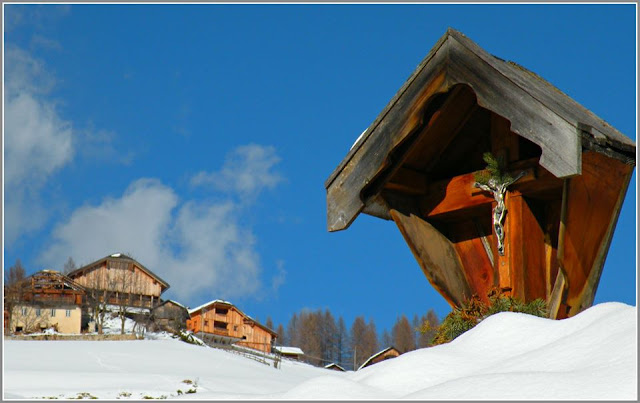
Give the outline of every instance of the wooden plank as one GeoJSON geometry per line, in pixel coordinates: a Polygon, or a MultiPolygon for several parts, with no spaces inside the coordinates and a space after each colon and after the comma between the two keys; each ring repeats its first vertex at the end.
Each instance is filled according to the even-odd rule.
{"type": "Polygon", "coordinates": [[[577,128],[582,124],[590,125],[595,132],[591,137],[603,143],[611,145],[625,151],[635,152],[635,146],[634,142],[561,91],[538,75],[511,61],[507,62],[499,60],[457,31],[450,33],[457,41],[510,81],[519,87],[533,98],[539,101],[559,116],[577,128]]]}
{"type": "Polygon", "coordinates": [[[543,151],[539,163],[556,176],[562,178],[580,174],[581,143],[576,128],[512,81],[507,79],[484,59],[454,38],[447,42],[450,60],[447,70],[448,78],[455,83],[468,83],[476,94],[479,105],[488,109],[511,121],[511,131],[539,145],[543,151]]]}
{"type": "MultiPolygon", "coordinates": [[[[406,137],[399,145],[389,152],[385,161],[385,168],[381,170],[361,192],[361,199],[366,200],[373,195],[379,194],[384,187],[396,176],[401,169],[403,164],[413,156],[419,156],[419,159],[427,161],[432,159],[441,152],[461,128],[475,106],[475,98],[472,91],[464,86],[457,86],[445,95],[441,94],[439,100],[434,100],[435,105],[429,105],[427,109],[436,109],[430,112],[423,112],[420,118],[429,118],[427,123],[415,129],[415,132],[406,137]],[[419,147],[420,143],[430,145],[426,150],[419,147]],[[440,107],[436,107],[442,100],[444,96],[444,101],[440,107]]],[[[414,178],[421,181],[417,186],[421,187],[426,186],[426,178],[414,178]]]]}
{"type": "MultiPolygon", "coordinates": [[[[361,198],[361,192],[386,166],[388,153],[396,147],[421,124],[422,108],[434,94],[445,92],[448,87],[444,75],[438,68],[424,72],[394,105],[393,110],[389,110],[384,119],[380,120],[369,137],[349,159],[327,184],[327,223],[329,231],[336,231],[346,229],[365,206],[364,202],[361,198]]],[[[446,56],[439,53],[434,56],[436,66],[444,62],[446,56]]]]}
{"type": "Polygon", "coordinates": [[[548,310],[548,317],[551,319],[560,319],[559,315],[560,313],[560,308],[567,286],[566,276],[564,275],[563,270],[558,270],[557,274],[552,291],[549,298],[547,302],[548,310]]]}
{"type": "Polygon", "coordinates": [[[623,185],[623,190],[620,192],[618,201],[617,201],[608,227],[595,260],[581,297],[582,302],[579,308],[579,312],[585,309],[592,305],[602,272],[605,260],[607,255],[622,206],[628,187],[633,171],[633,167],[628,167],[629,171],[623,185]]]}
{"type": "Polygon", "coordinates": [[[427,191],[427,179],[425,174],[411,169],[400,167],[390,180],[385,184],[385,188],[391,190],[413,195],[424,195],[427,191]]]}
{"type": "MultiPolygon", "coordinates": [[[[495,284],[494,267],[489,256],[481,237],[478,233],[478,228],[473,219],[447,224],[447,233],[451,234],[450,238],[460,258],[465,275],[472,293],[477,295],[486,303],[488,303],[488,293],[495,284]]],[[[485,231],[482,227],[482,233],[484,236],[485,231]]],[[[489,228],[485,232],[490,233],[489,228]]],[[[488,252],[491,253],[490,247],[488,252]]]]}
{"type": "MultiPolygon", "coordinates": [[[[474,175],[478,172],[473,172],[430,184],[427,189],[427,194],[420,199],[421,211],[428,218],[441,219],[448,214],[454,213],[459,210],[473,208],[491,203],[495,200],[491,194],[474,187],[475,180],[474,175]]],[[[532,167],[536,163],[530,160],[525,164],[518,164],[519,168],[508,171],[515,176],[524,170],[527,174],[509,188],[512,192],[517,192],[527,195],[531,195],[541,192],[561,188],[562,180],[557,179],[548,171],[541,167],[532,167]]]]}
{"type": "Polygon", "coordinates": [[[569,289],[566,302],[570,307],[569,316],[573,316],[587,307],[588,298],[595,293],[605,255],[608,248],[608,239],[611,235],[619,206],[629,179],[629,175],[633,167],[616,160],[594,152],[586,152],[583,158],[583,175],[570,179],[568,187],[568,200],[564,239],[564,255],[561,260],[566,273],[569,289]]]}
{"type": "Polygon", "coordinates": [[[507,205],[505,243],[509,242],[509,251],[508,262],[511,279],[512,296],[524,301],[531,301],[537,298],[546,299],[545,268],[545,232],[539,221],[544,218],[535,216],[529,201],[524,197],[512,194],[507,205]]]}
{"type": "Polygon", "coordinates": [[[393,219],[406,241],[428,280],[433,286],[447,301],[451,306],[458,306],[471,297],[472,293],[465,275],[461,260],[452,243],[429,223],[414,214],[406,215],[392,208],[390,212],[393,219]]]}

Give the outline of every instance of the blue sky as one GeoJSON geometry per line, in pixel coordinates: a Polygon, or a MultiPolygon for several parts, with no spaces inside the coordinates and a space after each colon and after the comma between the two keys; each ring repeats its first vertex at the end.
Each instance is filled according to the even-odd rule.
{"type": "MultiPolygon", "coordinates": [[[[28,5],[4,5],[5,124],[4,129],[4,268],[20,258],[29,273],[45,268],[60,269],[70,255],[80,266],[115,252],[127,252],[172,284],[166,295],[193,307],[213,298],[228,298],[251,316],[286,324],[294,311],[328,308],[350,325],[357,314],[374,320],[379,330],[390,329],[398,314],[421,315],[433,307],[441,318],[451,310],[442,297],[430,286],[393,223],[361,215],[347,231],[327,233],[324,181],[448,27],[459,30],[495,56],[514,61],[539,74],[632,139],[636,139],[636,44],[635,5],[28,5]]],[[[636,174],[626,196],[595,302],[616,301],[636,305],[636,174]]]]}

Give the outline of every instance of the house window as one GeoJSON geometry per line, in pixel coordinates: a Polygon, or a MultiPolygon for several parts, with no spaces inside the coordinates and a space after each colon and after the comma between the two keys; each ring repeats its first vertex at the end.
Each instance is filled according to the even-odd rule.
{"type": "Polygon", "coordinates": [[[227,330],[227,323],[219,321],[214,321],[214,327],[217,329],[223,330],[227,330]]]}
{"type": "Polygon", "coordinates": [[[36,309],[36,316],[41,316],[41,309],[37,308],[39,309],[36,309]]]}
{"type": "Polygon", "coordinates": [[[207,321],[209,320],[205,320],[204,322],[204,326],[207,327],[208,327],[209,322],[207,321]]]}
{"type": "Polygon", "coordinates": [[[22,311],[21,314],[22,312],[22,316],[26,316],[27,314],[27,308],[25,307],[23,307],[21,311],[22,311]]]}
{"type": "Polygon", "coordinates": [[[50,311],[50,315],[51,317],[55,317],[56,315],[56,309],[51,309],[50,311]]]}
{"type": "Polygon", "coordinates": [[[65,313],[66,318],[67,317],[71,317],[71,310],[69,309],[67,309],[65,313]]]}

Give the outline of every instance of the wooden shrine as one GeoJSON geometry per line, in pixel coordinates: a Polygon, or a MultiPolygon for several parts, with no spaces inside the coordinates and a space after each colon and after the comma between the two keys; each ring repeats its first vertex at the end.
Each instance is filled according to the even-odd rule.
{"type": "Polygon", "coordinates": [[[552,319],[572,316],[592,305],[616,222],[635,164],[635,143],[537,75],[516,64],[492,56],[456,30],[449,29],[366,131],[360,137],[326,182],[328,231],[345,230],[361,212],[395,222],[429,281],[452,306],[457,306],[475,294],[484,299],[493,287],[509,289],[512,295],[525,301],[542,298],[547,301],[552,319]],[[514,181],[487,187],[476,182],[480,173],[486,172],[485,152],[505,162],[504,170],[514,181]]]}

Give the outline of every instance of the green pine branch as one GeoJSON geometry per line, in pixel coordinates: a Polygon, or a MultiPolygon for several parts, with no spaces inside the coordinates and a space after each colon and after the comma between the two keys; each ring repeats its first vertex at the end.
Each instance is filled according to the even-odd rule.
{"type": "Polygon", "coordinates": [[[500,184],[507,183],[513,180],[513,177],[506,172],[506,161],[502,156],[496,157],[490,152],[485,152],[483,155],[483,159],[487,164],[486,168],[482,171],[474,174],[474,178],[477,183],[484,185],[488,185],[491,179],[500,184]]]}

